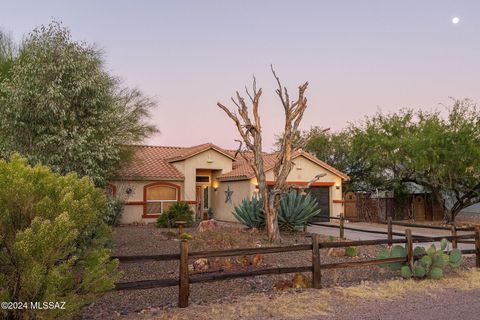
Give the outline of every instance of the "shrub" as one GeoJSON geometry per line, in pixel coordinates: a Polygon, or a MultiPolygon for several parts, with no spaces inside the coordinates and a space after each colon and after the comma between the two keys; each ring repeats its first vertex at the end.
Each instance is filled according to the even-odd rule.
{"type": "Polygon", "coordinates": [[[352,246],[345,248],[345,255],[349,257],[354,257],[358,256],[358,248],[355,246],[352,246]]]}
{"type": "Polygon", "coordinates": [[[239,206],[236,206],[233,213],[236,219],[246,226],[250,228],[255,228],[260,229],[265,227],[265,218],[263,208],[263,204],[261,200],[256,197],[252,197],[251,202],[248,198],[244,198],[239,206]]]}
{"type": "MultiPolygon", "coordinates": [[[[397,270],[400,269],[401,275],[404,278],[411,278],[413,277],[418,279],[426,277],[433,279],[439,279],[443,277],[445,267],[458,268],[462,262],[461,250],[455,249],[448,251],[448,242],[446,239],[442,239],[440,248],[438,251],[433,243],[426,251],[424,247],[415,247],[413,254],[419,259],[414,262],[413,265],[403,264],[397,264],[381,265],[392,267],[397,270]]],[[[406,257],[406,249],[400,246],[394,246],[397,247],[395,255],[392,250],[383,249],[378,256],[383,259],[394,257],[406,257]]]]}
{"type": "Polygon", "coordinates": [[[187,202],[176,202],[164,213],[160,215],[160,216],[157,220],[157,227],[166,228],[174,227],[176,221],[185,221],[187,222],[186,226],[189,227],[193,224],[193,212],[187,202]]]}
{"type": "Polygon", "coordinates": [[[0,300],[16,302],[21,301],[65,301],[66,310],[0,310],[0,318],[21,319],[40,318],[44,319],[73,317],[82,305],[91,302],[98,293],[112,289],[119,275],[116,270],[119,261],[109,259],[110,251],[104,247],[110,238],[110,229],[103,221],[103,216],[107,209],[106,197],[102,190],[96,188],[89,178],[79,179],[76,174],[61,175],[50,171],[47,167],[38,165],[34,167],[27,166],[26,160],[15,154],[8,162],[0,159],[0,229],[0,300]]]}
{"type": "Polygon", "coordinates": [[[104,222],[108,225],[113,226],[117,226],[120,220],[123,213],[123,204],[119,199],[112,197],[107,197],[107,208],[104,217],[104,222]]]}
{"type": "Polygon", "coordinates": [[[303,228],[306,222],[313,217],[319,214],[320,212],[317,201],[309,193],[305,196],[300,194],[295,190],[285,195],[282,196],[280,202],[280,211],[278,217],[279,229],[286,231],[292,231],[303,228]]]}

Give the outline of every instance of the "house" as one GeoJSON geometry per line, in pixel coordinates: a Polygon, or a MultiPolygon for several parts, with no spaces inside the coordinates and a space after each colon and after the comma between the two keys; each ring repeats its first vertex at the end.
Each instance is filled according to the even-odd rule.
{"type": "MultiPolygon", "coordinates": [[[[125,206],[121,224],[154,222],[157,217],[168,209],[174,202],[183,201],[191,204],[197,218],[204,218],[210,208],[213,212],[215,219],[223,221],[237,221],[232,213],[234,207],[240,203],[243,198],[250,198],[258,192],[257,182],[252,169],[243,156],[239,155],[235,156],[235,151],[223,149],[210,143],[189,147],[145,146],[133,146],[133,159],[119,170],[115,177],[109,183],[110,192],[125,202],[125,206]]],[[[323,177],[312,185],[308,192],[315,196],[322,210],[318,219],[340,214],[343,210],[342,191],[342,183],[348,180],[348,176],[306,152],[297,150],[293,158],[294,166],[288,177],[287,182],[292,184],[305,185],[318,174],[325,173],[323,177]]],[[[272,186],[274,182],[273,166],[276,154],[264,154],[267,183],[272,186]]]]}

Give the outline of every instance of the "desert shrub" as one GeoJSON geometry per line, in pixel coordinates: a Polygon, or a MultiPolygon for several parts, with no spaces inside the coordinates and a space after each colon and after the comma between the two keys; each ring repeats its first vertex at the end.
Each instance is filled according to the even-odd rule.
{"type": "Polygon", "coordinates": [[[120,220],[123,213],[123,204],[119,199],[112,197],[107,197],[107,208],[104,217],[104,222],[108,225],[113,226],[117,226],[120,220]]]}
{"type": "Polygon", "coordinates": [[[185,221],[187,222],[186,226],[189,227],[193,224],[193,212],[187,202],[176,202],[165,212],[157,219],[157,227],[166,228],[174,227],[176,221],[185,221]]]}
{"type": "Polygon", "coordinates": [[[0,310],[0,318],[20,319],[43,318],[71,318],[86,303],[90,303],[98,293],[112,289],[118,277],[117,271],[118,261],[109,259],[110,251],[104,247],[110,238],[110,229],[103,220],[107,207],[106,197],[102,190],[96,188],[89,178],[79,179],[76,174],[61,175],[50,171],[47,167],[38,165],[34,167],[28,166],[26,160],[15,154],[8,162],[0,159],[0,300],[13,302],[24,301],[65,301],[65,310],[0,310]]]}
{"type": "Polygon", "coordinates": [[[354,257],[358,256],[358,247],[355,246],[345,247],[345,255],[349,257],[354,257]]]}
{"type": "MultiPolygon", "coordinates": [[[[401,276],[404,278],[415,278],[420,279],[426,277],[433,279],[439,279],[443,277],[445,267],[458,268],[462,262],[461,250],[455,249],[448,251],[448,242],[446,239],[442,239],[439,251],[433,243],[428,249],[419,246],[415,248],[413,253],[418,259],[411,265],[405,263],[401,263],[384,265],[397,270],[400,269],[401,276]]],[[[396,257],[406,257],[406,249],[400,246],[395,246],[392,250],[384,249],[380,252],[379,257],[382,259],[396,257]],[[393,254],[393,249],[397,248],[393,254]]]]}
{"type": "Polygon", "coordinates": [[[279,229],[286,231],[294,231],[303,228],[307,221],[320,213],[316,199],[309,194],[305,196],[300,194],[294,190],[285,195],[282,196],[280,202],[280,211],[278,217],[279,229]]]}
{"type": "Polygon", "coordinates": [[[237,228],[227,227],[218,227],[216,228],[207,230],[203,232],[196,233],[193,241],[191,244],[193,250],[203,251],[204,250],[219,250],[233,248],[243,248],[254,247],[257,240],[256,235],[249,232],[246,232],[237,228]]]}
{"type": "Polygon", "coordinates": [[[260,229],[265,227],[265,218],[264,214],[262,201],[256,197],[253,197],[251,200],[247,198],[243,199],[240,205],[235,207],[233,214],[237,220],[249,228],[255,228],[260,229]]]}

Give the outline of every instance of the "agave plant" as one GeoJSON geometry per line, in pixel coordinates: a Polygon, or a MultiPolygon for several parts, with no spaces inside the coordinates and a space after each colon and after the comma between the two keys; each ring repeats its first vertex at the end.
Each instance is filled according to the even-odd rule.
{"type": "Polygon", "coordinates": [[[233,214],[236,219],[246,226],[250,228],[255,228],[259,229],[264,228],[265,224],[265,218],[263,208],[262,201],[256,197],[253,197],[251,200],[244,198],[239,206],[235,206],[233,214]]]}
{"type": "Polygon", "coordinates": [[[306,222],[311,218],[319,214],[321,210],[318,206],[317,200],[309,194],[305,196],[300,194],[294,190],[285,195],[283,195],[280,201],[280,210],[278,218],[279,229],[286,231],[294,231],[303,228],[306,222]]]}

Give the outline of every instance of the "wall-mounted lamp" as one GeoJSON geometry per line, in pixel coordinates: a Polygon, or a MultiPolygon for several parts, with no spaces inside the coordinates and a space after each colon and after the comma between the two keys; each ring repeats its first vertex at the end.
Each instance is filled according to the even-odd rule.
{"type": "Polygon", "coordinates": [[[127,187],[125,191],[126,193],[126,194],[130,195],[133,191],[134,190],[130,187],[128,187],[128,189],[127,187]]]}
{"type": "Polygon", "coordinates": [[[214,191],[217,192],[218,188],[219,187],[214,187],[214,191]]]}
{"type": "Polygon", "coordinates": [[[340,188],[340,186],[336,186],[336,189],[339,190],[340,188]]]}

